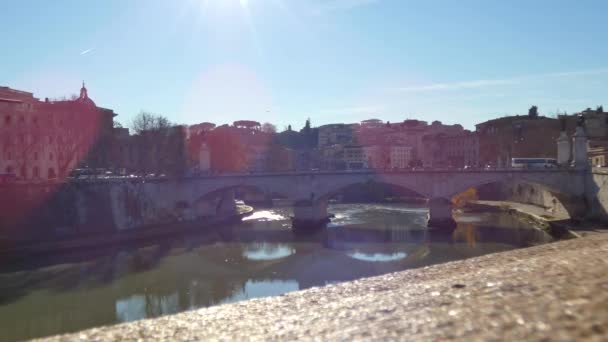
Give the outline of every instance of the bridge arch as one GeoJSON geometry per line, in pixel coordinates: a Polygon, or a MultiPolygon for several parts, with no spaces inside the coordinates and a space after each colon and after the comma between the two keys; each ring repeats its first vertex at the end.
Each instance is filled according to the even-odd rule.
{"type": "Polygon", "coordinates": [[[427,198],[427,196],[406,185],[400,184],[396,182],[391,182],[380,179],[372,179],[370,180],[361,180],[333,186],[330,186],[319,193],[311,193],[312,199],[316,201],[326,201],[337,195],[343,194],[358,187],[361,187],[363,192],[367,190],[371,192],[372,197],[375,190],[379,196],[387,191],[391,194],[423,198],[427,198]],[[368,186],[368,190],[364,188],[368,186]]]}
{"type": "Polygon", "coordinates": [[[483,185],[496,183],[521,182],[540,185],[554,192],[573,196],[582,195],[584,187],[583,178],[578,178],[564,177],[568,172],[548,171],[513,171],[511,172],[501,172],[455,173],[450,181],[449,186],[445,190],[441,197],[450,198],[471,188],[476,188],[483,185]]]}
{"type": "Polygon", "coordinates": [[[315,194],[314,198],[318,200],[326,200],[333,196],[350,188],[356,186],[375,185],[392,187],[396,191],[404,194],[413,195],[423,198],[430,198],[428,191],[422,182],[417,181],[416,177],[408,176],[401,174],[366,174],[362,175],[354,174],[348,174],[343,177],[337,178],[333,178],[331,182],[327,182],[320,184],[315,187],[315,194]]]}
{"type": "Polygon", "coordinates": [[[452,192],[446,194],[446,198],[452,198],[470,189],[475,189],[478,191],[489,185],[496,185],[501,188],[495,190],[500,192],[498,198],[489,198],[496,200],[509,200],[541,206],[547,208],[550,212],[557,213],[561,212],[571,217],[583,216],[587,205],[584,196],[571,192],[571,184],[564,183],[562,177],[552,177],[552,173],[544,174],[540,173],[531,175],[526,175],[522,173],[512,177],[492,177],[476,181],[468,182],[464,182],[455,187],[452,192]],[[505,188],[509,188],[508,192],[504,192],[505,188]]]}
{"type": "Polygon", "coordinates": [[[234,192],[237,197],[242,194],[251,193],[266,194],[270,195],[275,198],[286,198],[287,196],[280,192],[278,192],[274,189],[270,189],[253,184],[234,184],[232,185],[227,185],[220,187],[214,189],[203,193],[195,198],[195,201],[200,201],[214,198],[215,197],[220,197],[223,193],[230,192],[234,192]]]}

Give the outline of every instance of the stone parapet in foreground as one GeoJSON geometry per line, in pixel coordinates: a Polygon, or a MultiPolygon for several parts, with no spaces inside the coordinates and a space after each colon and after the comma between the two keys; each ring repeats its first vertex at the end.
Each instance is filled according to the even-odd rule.
{"type": "Polygon", "coordinates": [[[73,334],[53,337],[49,340],[218,340],[284,340],[317,338],[327,340],[378,339],[437,340],[455,339],[534,340],[608,340],[608,233],[592,236],[485,256],[319,288],[315,288],[279,296],[213,307],[164,317],[108,327],[96,328],[73,334]]]}

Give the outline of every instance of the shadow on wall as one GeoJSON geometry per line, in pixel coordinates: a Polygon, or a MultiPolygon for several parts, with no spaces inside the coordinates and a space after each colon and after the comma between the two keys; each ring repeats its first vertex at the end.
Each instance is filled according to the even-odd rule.
{"type": "Polygon", "coordinates": [[[586,180],[586,192],[585,203],[588,209],[587,218],[603,222],[608,222],[608,174],[600,173],[591,173],[586,180]]]}
{"type": "Polygon", "coordinates": [[[496,182],[483,185],[477,188],[477,193],[480,200],[503,201],[509,201],[535,205],[544,208],[549,216],[565,218],[584,218],[588,216],[590,209],[590,204],[588,200],[585,196],[573,196],[564,194],[549,188],[543,185],[529,182],[510,181],[508,182],[496,182]]]}

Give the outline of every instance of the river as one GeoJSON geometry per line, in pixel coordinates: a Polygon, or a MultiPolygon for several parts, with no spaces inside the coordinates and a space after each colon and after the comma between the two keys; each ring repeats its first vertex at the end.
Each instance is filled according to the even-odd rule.
{"type": "Polygon", "coordinates": [[[428,211],[424,207],[402,204],[333,204],[328,211],[336,215],[327,228],[310,234],[294,234],[290,228],[290,208],[259,209],[241,223],[215,228],[208,228],[199,233],[135,245],[129,244],[96,250],[44,257],[20,262],[3,263],[0,267],[0,328],[3,340],[16,340],[71,332],[93,327],[159,316],[204,307],[281,294],[293,291],[486,254],[550,242],[551,237],[510,215],[503,213],[473,213],[456,215],[458,226],[454,232],[429,231],[425,226],[428,211]]]}

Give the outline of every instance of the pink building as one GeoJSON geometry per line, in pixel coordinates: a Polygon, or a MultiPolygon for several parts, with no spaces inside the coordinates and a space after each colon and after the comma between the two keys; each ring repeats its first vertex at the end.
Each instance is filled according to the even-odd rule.
{"type": "Polygon", "coordinates": [[[0,173],[15,173],[18,179],[30,181],[54,179],[67,176],[73,168],[86,163],[100,164],[105,155],[104,150],[100,143],[112,133],[114,111],[98,107],[88,96],[87,90],[83,83],[79,96],[69,100],[52,101],[35,98],[32,93],[16,90],[6,87],[0,87],[0,173]]]}

